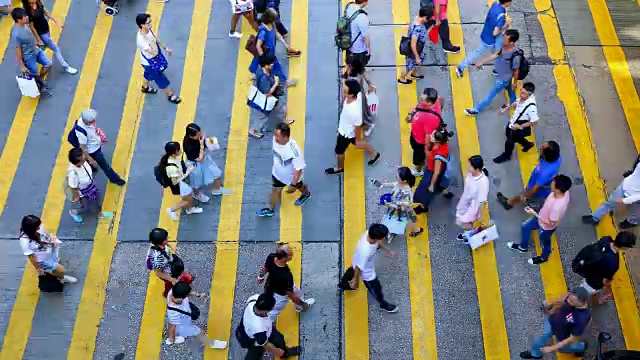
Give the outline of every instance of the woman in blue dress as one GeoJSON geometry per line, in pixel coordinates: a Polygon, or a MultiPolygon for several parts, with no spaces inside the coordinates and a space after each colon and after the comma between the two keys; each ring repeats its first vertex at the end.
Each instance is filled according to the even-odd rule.
{"type": "MultiPolygon", "coordinates": [[[[274,9],[268,8],[262,16],[260,21],[262,22],[258,29],[256,48],[261,57],[265,52],[274,56],[275,58],[275,52],[276,40],[280,41],[287,49],[288,53],[292,51],[292,49],[286,41],[276,30],[276,26],[275,25],[278,19],[278,15],[274,9]]],[[[272,69],[273,74],[278,76],[282,84],[286,82],[286,86],[294,86],[296,82],[291,79],[287,79],[284,71],[276,56],[276,59],[272,69]]],[[[254,57],[249,67],[249,70],[252,74],[252,78],[255,78],[256,72],[260,66],[259,57],[254,57]]]]}
{"type": "Polygon", "coordinates": [[[424,76],[418,74],[419,67],[424,59],[424,53],[423,53],[427,32],[426,24],[433,13],[432,7],[426,6],[421,8],[413,23],[409,25],[408,35],[410,42],[411,56],[405,56],[406,60],[406,71],[403,72],[398,80],[399,83],[404,84],[409,84],[413,82],[413,79],[423,79],[424,76]]]}

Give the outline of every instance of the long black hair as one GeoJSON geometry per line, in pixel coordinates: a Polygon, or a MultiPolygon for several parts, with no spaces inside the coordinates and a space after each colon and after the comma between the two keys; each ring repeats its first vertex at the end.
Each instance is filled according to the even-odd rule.
{"type": "Polygon", "coordinates": [[[186,127],[182,145],[184,151],[186,151],[190,144],[189,140],[193,140],[191,138],[201,132],[201,128],[197,124],[193,123],[189,123],[186,127]]]}
{"type": "MultiPolygon", "coordinates": [[[[29,0],[22,0],[22,3],[23,7],[29,16],[34,13],[34,11],[30,5],[29,2],[29,0]]],[[[41,9],[40,10],[44,9],[44,6],[41,0],[36,0],[36,3],[37,9],[41,9]]]]}
{"type": "Polygon", "coordinates": [[[40,218],[35,215],[28,215],[23,217],[20,230],[21,236],[25,235],[32,241],[36,241],[39,245],[41,242],[41,237],[39,231],[38,231],[42,223],[40,218]]]}
{"type": "Polygon", "coordinates": [[[161,168],[165,168],[167,166],[169,157],[176,154],[180,149],[180,145],[178,142],[172,141],[171,142],[167,142],[164,147],[165,153],[161,158],[160,162],[161,168]]]}
{"type": "Polygon", "coordinates": [[[403,181],[407,182],[408,185],[413,188],[415,186],[416,180],[415,176],[411,173],[411,170],[407,167],[401,167],[399,168],[398,169],[398,177],[403,181]]]}
{"type": "Polygon", "coordinates": [[[472,167],[473,168],[477,170],[482,170],[482,171],[487,177],[489,174],[488,170],[485,167],[483,158],[479,155],[473,155],[468,159],[469,163],[472,167]]]}

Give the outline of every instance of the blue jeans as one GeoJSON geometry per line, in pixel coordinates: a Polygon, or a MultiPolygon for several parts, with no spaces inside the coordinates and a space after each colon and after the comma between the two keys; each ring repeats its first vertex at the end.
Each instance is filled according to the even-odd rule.
{"type": "Polygon", "coordinates": [[[52,65],[51,61],[42,50],[38,48],[35,54],[27,58],[23,58],[24,65],[30,73],[34,76],[39,76],[38,63],[44,67],[48,67],[52,65]]]}
{"type": "Polygon", "coordinates": [[[110,182],[114,183],[121,182],[122,178],[113,170],[105,158],[102,152],[101,148],[94,152],[89,154],[98,164],[99,166],[105,173],[110,182]]]}
{"type": "Polygon", "coordinates": [[[500,49],[496,47],[496,44],[486,44],[483,42],[481,42],[481,46],[473,51],[467,55],[463,61],[458,65],[458,69],[462,72],[468,67],[482,57],[483,57],[492,52],[496,52],[500,49]]]}
{"type": "Polygon", "coordinates": [[[54,54],[56,58],[63,68],[67,68],[70,66],[69,65],[65,60],[60,50],[55,42],[51,39],[50,34],[51,33],[48,33],[40,35],[40,37],[42,41],[47,48],[51,49],[54,54]]]}
{"type": "Polygon", "coordinates": [[[474,109],[480,112],[490,105],[495,96],[501,92],[505,90],[508,92],[509,98],[509,103],[512,103],[516,101],[516,96],[515,92],[512,87],[511,79],[504,81],[496,80],[494,86],[491,90],[486,98],[478,105],[474,109]]]}
{"type": "MultiPolygon", "coordinates": [[[[543,356],[541,349],[543,347],[551,340],[554,335],[551,328],[548,318],[545,318],[544,323],[543,330],[543,334],[535,338],[532,344],[531,351],[531,355],[535,357],[543,356]]],[[[581,342],[572,343],[562,348],[557,352],[566,353],[577,353],[584,352],[586,347],[584,342],[580,341],[581,342]]]]}
{"type": "MultiPolygon", "coordinates": [[[[622,188],[622,184],[620,184],[614,191],[607,200],[602,203],[592,214],[593,219],[599,222],[602,218],[610,212],[614,210],[617,206],[616,201],[625,197],[624,191],[622,188]]],[[[632,204],[626,205],[628,213],[627,220],[635,224],[640,223],[640,203],[637,202],[632,204]]]]}
{"type": "Polygon", "coordinates": [[[545,230],[539,227],[539,223],[537,218],[532,216],[528,219],[522,224],[522,228],[521,241],[520,246],[526,249],[528,248],[531,237],[531,232],[537,230],[538,230],[539,238],[542,248],[542,252],[540,256],[543,260],[547,260],[552,251],[551,242],[551,238],[555,230],[545,230]]]}

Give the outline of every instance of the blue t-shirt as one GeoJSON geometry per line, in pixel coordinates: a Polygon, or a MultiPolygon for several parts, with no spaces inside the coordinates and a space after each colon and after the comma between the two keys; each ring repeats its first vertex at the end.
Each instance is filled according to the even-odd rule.
{"type": "Polygon", "coordinates": [[[481,39],[484,44],[489,45],[494,45],[497,37],[493,35],[493,32],[496,27],[501,29],[504,25],[506,20],[506,9],[496,1],[490,8],[484,23],[484,26],[481,35],[481,39]]]}
{"type": "Polygon", "coordinates": [[[527,191],[537,184],[540,189],[536,192],[535,197],[540,198],[546,198],[551,192],[550,186],[553,179],[556,175],[562,163],[562,157],[560,156],[555,162],[551,163],[541,160],[534,169],[529,179],[526,189],[527,191]]]}
{"type": "Polygon", "coordinates": [[[579,309],[570,305],[566,302],[555,312],[548,317],[548,320],[551,326],[553,334],[555,335],[558,342],[565,340],[572,335],[578,337],[582,336],[591,318],[591,314],[589,308],[579,309]]]}

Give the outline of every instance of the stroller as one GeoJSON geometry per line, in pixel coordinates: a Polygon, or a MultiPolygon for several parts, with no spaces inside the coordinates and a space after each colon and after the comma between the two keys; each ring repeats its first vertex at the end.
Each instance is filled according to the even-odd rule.
{"type": "Polygon", "coordinates": [[[622,350],[614,350],[603,352],[602,349],[602,345],[611,339],[611,335],[605,332],[601,332],[597,338],[598,344],[597,352],[596,356],[593,360],[640,360],[640,351],[622,350]]]}
{"type": "Polygon", "coordinates": [[[107,16],[113,16],[117,14],[118,13],[121,0],[98,0],[98,5],[99,5],[104,2],[105,6],[104,11],[107,16]]]}

